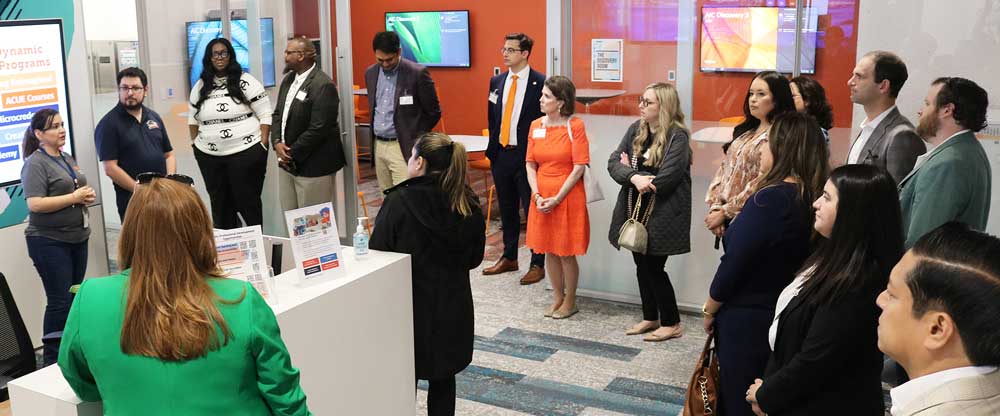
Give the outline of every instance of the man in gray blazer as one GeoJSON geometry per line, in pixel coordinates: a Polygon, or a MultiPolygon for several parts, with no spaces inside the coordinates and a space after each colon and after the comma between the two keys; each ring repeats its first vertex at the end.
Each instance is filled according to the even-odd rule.
{"type": "Polygon", "coordinates": [[[345,164],[345,158],[338,121],[339,101],[337,90],[330,77],[315,65],[316,50],[312,42],[302,36],[289,40],[285,51],[286,75],[282,81],[272,118],[271,143],[277,153],[279,167],[283,168],[279,175],[279,200],[284,211],[333,201],[336,192],[335,175],[345,164]]]}
{"type": "Polygon", "coordinates": [[[882,310],[877,333],[879,349],[899,362],[913,379],[890,390],[892,405],[890,411],[893,416],[983,416],[1000,414],[1000,331],[996,331],[996,323],[1000,318],[1000,239],[969,228],[965,224],[950,222],[936,229],[918,240],[892,270],[887,287],[877,298],[877,304],[882,310]]]}
{"type": "Polygon", "coordinates": [[[858,62],[848,83],[852,102],[863,106],[866,114],[865,120],[860,124],[861,132],[852,144],[846,164],[868,164],[880,167],[888,171],[897,184],[913,169],[917,156],[926,152],[925,144],[915,132],[912,124],[896,108],[895,101],[908,76],[905,64],[900,58],[891,52],[875,51],[865,54],[858,62]]]}
{"type": "Polygon", "coordinates": [[[392,31],[377,33],[372,41],[376,62],[364,71],[369,103],[369,112],[372,116],[372,127],[375,140],[374,153],[377,177],[380,189],[384,191],[407,179],[407,161],[418,136],[431,130],[441,119],[441,111],[434,83],[426,67],[403,58],[399,36],[392,31]]]}

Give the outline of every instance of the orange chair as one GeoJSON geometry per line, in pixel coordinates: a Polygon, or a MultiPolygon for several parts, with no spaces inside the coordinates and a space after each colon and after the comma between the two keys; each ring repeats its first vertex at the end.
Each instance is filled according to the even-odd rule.
{"type": "Polygon", "coordinates": [[[366,218],[365,224],[370,237],[372,231],[371,226],[371,219],[366,217],[370,216],[368,214],[367,205],[365,201],[364,193],[359,191],[357,193],[364,215],[366,218]]]}
{"type": "MultiPolygon", "coordinates": [[[[470,153],[468,167],[471,169],[481,171],[484,184],[488,184],[491,176],[491,164],[489,159],[485,157],[485,155],[477,152],[476,154],[470,153]]],[[[486,229],[488,234],[489,226],[489,219],[491,218],[493,198],[495,190],[495,185],[490,185],[488,188],[487,209],[486,218],[486,229]]],[[[483,136],[489,137],[489,129],[482,129],[483,136]]]]}
{"type": "MultiPolygon", "coordinates": [[[[357,140],[357,136],[355,136],[356,180],[361,178],[359,159],[363,157],[372,158],[371,146],[360,146],[357,140]]],[[[360,95],[354,94],[353,97],[355,123],[367,123],[370,115],[368,110],[362,110],[359,105],[360,101],[360,95]]],[[[354,90],[360,89],[360,85],[352,85],[354,90]]]]}
{"type": "Polygon", "coordinates": [[[745,116],[732,116],[730,117],[726,117],[719,120],[720,123],[728,123],[737,124],[741,123],[745,120],[745,116]]]}

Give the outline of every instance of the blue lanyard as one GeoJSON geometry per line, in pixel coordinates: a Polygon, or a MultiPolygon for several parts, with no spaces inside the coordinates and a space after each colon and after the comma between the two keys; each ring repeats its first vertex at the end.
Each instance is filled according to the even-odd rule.
{"type": "Polygon", "coordinates": [[[67,171],[74,183],[75,188],[79,188],[79,185],[76,172],[74,170],[66,160],[61,151],[60,154],[60,158],[63,163],[61,164],[52,156],[46,152],[41,148],[42,153],[43,153],[52,160],[58,165],[67,171]]]}

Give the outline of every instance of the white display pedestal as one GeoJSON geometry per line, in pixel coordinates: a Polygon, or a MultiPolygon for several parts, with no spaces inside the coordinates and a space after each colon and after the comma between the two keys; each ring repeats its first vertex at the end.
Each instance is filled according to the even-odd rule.
{"type": "MultiPolygon", "coordinates": [[[[293,363],[301,372],[301,382],[310,410],[316,415],[402,415],[415,413],[415,397],[411,280],[411,267],[408,255],[371,251],[364,260],[355,260],[351,247],[344,247],[345,276],[303,287],[296,286],[297,273],[293,268],[276,277],[278,304],[272,306],[293,363]]],[[[72,391],[57,366],[53,365],[8,383],[12,414],[18,416],[60,416],[64,415],[99,416],[102,411],[101,403],[81,402],[72,391]]]]}

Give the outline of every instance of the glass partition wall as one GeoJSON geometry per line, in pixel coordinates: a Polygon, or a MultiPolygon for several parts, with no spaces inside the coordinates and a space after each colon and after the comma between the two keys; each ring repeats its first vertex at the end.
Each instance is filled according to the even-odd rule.
{"type": "Polygon", "coordinates": [[[858,1],[730,0],[561,0],[560,9],[561,38],[569,40],[557,56],[567,64],[560,68],[571,77],[577,88],[577,112],[587,125],[592,163],[608,199],[588,205],[591,224],[591,244],[587,255],[580,257],[580,294],[639,303],[634,263],[629,252],[613,250],[606,238],[619,186],[606,174],[606,165],[630,124],[639,119],[638,100],[649,83],[666,82],[676,86],[691,138],[692,162],[691,253],[669,258],[666,266],[681,306],[696,311],[704,300],[722,252],[715,249],[715,238],[702,223],[708,209],[704,195],[723,158],[722,146],[731,140],[733,127],[742,120],[747,90],[756,71],[776,69],[789,77],[801,74],[817,79],[824,87],[836,115],[831,133],[832,162],[842,161],[849,145],[852,106],[846,84],[853,67],[857,37],[858,1]]]}

